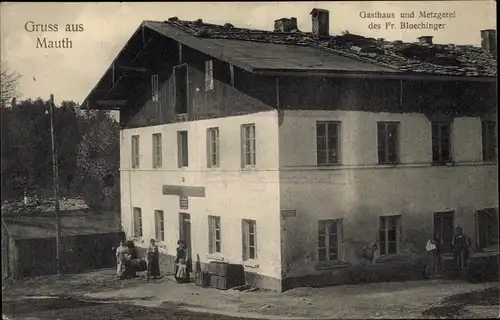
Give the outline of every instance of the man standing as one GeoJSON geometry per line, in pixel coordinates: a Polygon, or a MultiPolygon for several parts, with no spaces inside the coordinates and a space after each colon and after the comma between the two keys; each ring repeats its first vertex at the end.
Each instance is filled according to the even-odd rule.
{"type": "Polygon", "coordinates": [[[454,255],[455,260],[459,268],[463,273],[462,265],[460,262],[460,258],[463,257],[463,264],[464,268],[468,268],[469,260],[469,247],[471,246],[471,242],[468,236],[463,233],[461,227],[456,227],[456,233],[453,239],[452,244],[454,255]]]}
{"type": "Polygon", "coordinates": [[[120,244],[116,250],[117,268],[117,278],[122,279],[124,278],[125,261],[128,254],[129,254],[129,250],[124,241],[122,240],[121,239],[120,244]]]}

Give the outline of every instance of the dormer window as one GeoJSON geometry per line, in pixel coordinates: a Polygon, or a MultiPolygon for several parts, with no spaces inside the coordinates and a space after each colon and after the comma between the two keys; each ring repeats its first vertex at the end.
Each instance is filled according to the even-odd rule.
{"type": "Polygon", "coordinates": [[[214,86],[213,67],[213,60],[209,60],[205,62],[205,91],[207,91],[214,90],[214,86]]]}

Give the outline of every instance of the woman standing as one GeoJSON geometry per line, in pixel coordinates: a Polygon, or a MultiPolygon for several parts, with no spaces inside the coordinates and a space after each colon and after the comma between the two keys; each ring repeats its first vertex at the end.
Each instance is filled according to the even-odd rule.
{"type": "Polygon", "coordinates": [[[151,276],[155,279],[160,275],[159,268],[159,252],[158,247],[154,239],[150,239],[150,245],[146,253],[147,273],[147,278],[149,281],[151,276]]]}
{"type": "Polygon", "coordinates": [[[436,239],[439,239],[439,236],[435,236],[434,238],[431,238],[427,241],[426,246],[427,256],[426,273],[428,278],[432,278],[436,277],[439,273],[439,249],[438,244],[439,246],[439,241],[436,239]]]}

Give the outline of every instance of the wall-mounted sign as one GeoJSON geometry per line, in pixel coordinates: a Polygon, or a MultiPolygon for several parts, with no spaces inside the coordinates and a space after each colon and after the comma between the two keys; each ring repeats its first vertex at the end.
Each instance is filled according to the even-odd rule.
{"type": "Polygon", "coordinates": [[[188,197],[186,196],[179,196],[179,203],[180,209],[188,209],[188,197]]]}
{"type": "Polygon", "coordinates": [[[281,217],[283,218],[292,217],[296,217],[296,210],[281,210],[281,217]]]}

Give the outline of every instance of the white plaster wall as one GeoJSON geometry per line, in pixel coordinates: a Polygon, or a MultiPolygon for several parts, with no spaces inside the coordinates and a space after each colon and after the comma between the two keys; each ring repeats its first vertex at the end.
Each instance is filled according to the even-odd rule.
{"type": "Polygon", "coordinates": [[[425,116],[418,114],[395,114],[337,111],[285,111],[280,129],[280,194],[282,209],[297,209],[297,217],[287,218],[282,222],[284,277],[292,277],[321,272],[316,270],[317,220],[333,218],[343,219],[344,231],[341,253],[342,259],[357,264],[361,247],[377,239],[379,215],[401,214],[405,252],[418,250],[432,229],[434,212],[456,210],[455,224],[463,226],[465,231],[473,238],[475,230],[474,214],[476,210],[487,207],[498,207],[497,175],[496,166],[482,164],[481,159],[481,124],[479,118],[457,118],[453,124],[453,155],[457,165],[453,167],[431,167],[431,125],[425,116]],[[316,167],[315,121],[341,121],[341,165],[330,167],[316,167]],[[396,167],[377,165],[377,121],[400,121],[400,154],[401,164],[396,167]]]}
{"type": "Polygon", "coordinates": [[[132,207],[142,208],[143,221],[144,247],[154,235],[154,210],[164,210],[165,224],[165,241],[162,245],[168,254],[175,255],[176,242],[179,237],[179,212],[191,213],[191,224],[193,259],[199,254],[201,262],[208,262],[208,215],[216,215],[221,217],[222,256],[227,262],[242,263],[242,249],[241,219],[255,219],[257,226],[257,259],[253,268],[247,267],[247,271],[254,272],[277,278],[281,277],[281,262],[279,226],[278,120],[277,113],[273,111],[248,115],[123,130],[121,147],[122,223],[127,235],[131,236],[132,224],[132,207]],[[256,167],[251,170],[242,170],[241,163],[240,125],[255,123],[256,129],[256,167]],[[189,210],[179,210],[179,196],[162,195],[162,185],[205,186],[206,198],[189,197],[189,210]],[[219,127],[220,155],[220,168],[207,168],[206,151],[206,130],[210,127],[219,127]],[[189,168],[178,168],[177,147],[177,134],[178,130],[187,130],[189,145],[189,168]],[[163,165],[161,169],[152,169],[152,133],[162,133],[162,151],[163,165]],[[140,134],[140,169],[130,169],[131,157],[130,153],[131,137],[135,134],[140,134]]]}

